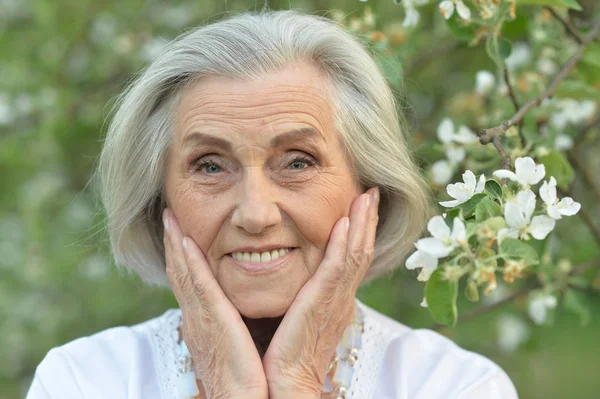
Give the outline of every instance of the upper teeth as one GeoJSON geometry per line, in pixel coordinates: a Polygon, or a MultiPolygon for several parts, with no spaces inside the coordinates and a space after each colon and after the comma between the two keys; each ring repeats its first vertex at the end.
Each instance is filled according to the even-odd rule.
{"type": "Polygon", "coordinates": [[[255,263],[264,262],[269,262],[273,260],[277,259],[281,256],[283,256],[291,250],[290,248],[283,248],[270,251],[266,251],[261,253],[255,252],[234,252],[231,254],[233,258],[239,261],[243,261],[255,263]]]}

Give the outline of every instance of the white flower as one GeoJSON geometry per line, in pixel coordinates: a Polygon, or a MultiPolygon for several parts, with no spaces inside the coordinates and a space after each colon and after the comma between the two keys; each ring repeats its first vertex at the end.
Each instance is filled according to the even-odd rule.
{"type": "Polygon", "coordinates": [[[463,125],[460,126],[457,132],[455,132],[452,120],[448,118],[444,118],[440,123],[437,130],[437,138],[443,143],[446,156],[448,158],[449,162],[455,165],[463,161],[465,157],[466,153],[465,149],[461,146],[456,144],[469,144],[478,141],[477,136],[467,127],[463,125]]]}
{"type": "Polygon", "coordinates": [[[558,67],[555,62],[551,60],[546,58],[543,58],[538,60],[536,65],[538,70],[539,71],[543,74],[548,75],[552,75],[556,73],[558,69],[558,67]]]}
{"type": "Polygon", "coordinates": [[[431,275],[436,269],[438,265],[438,258],[432,256],[427,253],[417,250],[406,260],[405,265],[407,269],[412,270],[418,268],[422,269],[417,278],[420,281],[428,281],[431,275]]]}
{"type": "Polygon", "coordinates": [[[431,170],[432,181],[437,185],[442,186],[448,183],[451,179],[454,173],[454,169],[452,163],[446,160],[437,161],[432,165],[431,170]]]}
{"type": "Polygon", "coordinates": [[[508,70],[512,71],[521,67],[525,65],[531,61],[532,55],[531,50],[528,44],[523,42],[520,42],[513,45],[511,53],[508,58],[506,58],[505,62],[508,70]]]}
{"type": "Polygon", "coordinates": [[[557,220],[562,218],[562,216],[573,216],[580,210],[581,204],[575,201],[570,197],[564,197],[559,201],[557,197],[556,182],[555,178],[552,175],[548,184],[545,180],[539,191],[540,196],[546,205],[548,215],[552,218],[557,220]]]}
{"type": "Polygon", "coordinates": [[[595,102],[591,100],[578,101],[571,99],[562,99],[553,101],[558,109],[554,112],[553,111],[549,124],[562,131],[569,123],[574,124],[579,124],[586,121],[595,115],[597,106],[595,102]]]}
{"type": "Polygon", "coordinates": [[[542,240],[555,228],[555,220],[543,215],[536,216],[532,218],[536,203],[536,196],[531,190],[527,189],[518,193],[514,199],[505,204],[504,215],[506,222],[509,227],[508,229],[500,229],[497,236],[518,238],[517,234],[523,239],[528,239],[530,233],[535,239],[542,240]]]}
{"type": "Polygon", "coordinates": [[[495,76],[490,72],[485,70],[481,70],[476,73],[476,86],[475,90],[477,94],[484,95],[488,94],[494,87],[495,85],[495,76]]]}
{"type": "Polygon", "coordinates": [[[531,319],[538,325],[543,324],[546,319],[547,315],[547,310],[550,309],[555,308],[557,304],[557,300],[555,296],[551,295],[540,295],[536,296],[529,300],[528,308],[528,312],[531,319]]]}
{"type": "Polygon", "coordinates": [[[427,308],[428,306],[428,304],[426,299],[425,296],[420,304],[420,306],[427,308]]]}
{"type": "Polygon", "coordinates": [[[529,329],[526,323],[520,318],[511,314],[503,314],[497,319],[498,337],[498,345],[504,352],[511,353],[513,352],[529,337],[530,333],[529,329]]]}
{"type": "Polygon", "coordinates": [[[572,148],[573,148],[573,139],[569,136],[565,134],[559,134],[556,138],[554,144],[554,149],[558,151],[566,151],[572,148]]]}
{"type": "Polygon", "coordinates": [[[440,202],[440,205],[451,208],[461,204],[467,201],[475,194],[483,192],[485,185],[485,177],[482,173],[478,182],[472,171],[466,170],[462,176],[464,183],[449,184],[446,189],[448,193],[454,200],[440,202]]]}
{"type": "Polygon", "coordinates": [[[439,9],[441,13],[445,19],[449,19],[452,15],[454,11],[455,7],[457,12],[461,18],[467,20],[471,18],[471,12],[469,8],[464,4],[462,0],[443,0],[439,5],[439,9]]]}
{"type": "Polygon", "coordinates": [[[405,18],[404,18],[402,26],[406,28],[410,27],[415,26],[418,24],[420,18],[420,14],[412,4],[413,3],[406,3],[404,4],[405,12],[405,18]]]}
{"type": "Polygon", "coordinates": [[[543,164],[536,165],[533,159],[529,157],[519,157],[515,162],[515,172],[503,169],[495,171],[493,175],[499,178],[507,178],[513,181],[517,181],[525,189],[529,188],[529,186],[539,183],[545,176],[545,168],[543,164]]]}
{"type": "Polygon", "coordinates": [[[458,218],[454,218],[452,231],[448,226],[442,216],[436,215],[428,223],[427,228],[432,237],[423,238],[414,243],[417,250],[406,260],[406,268],[412,270],[416,268],[423,268],[417,278],[421,281],[427,281],[438,265],[438,259],[448,256],[454,249],[466,241],[466,228],[463,222],[458,218]]]}

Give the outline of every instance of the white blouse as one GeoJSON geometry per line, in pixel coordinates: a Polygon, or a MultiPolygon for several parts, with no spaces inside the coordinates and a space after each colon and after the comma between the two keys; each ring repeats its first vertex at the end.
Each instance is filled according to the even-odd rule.
{"type": "MultiPolygon", "coordinates": [[[[518,398],[515,388],[505,372],[494,363],[481,355],[462,349],[445,337],[431,330],[410,328],[376,311],[357,300],[357,304],[363,309],[365,330],[362,336],[362,348],[354,368],[352,383],[347,398],[360,399],[508,399],[518,398]]],[[[38,367],[26,399],[58,398],[63,399],[78,398],[177,399],[177,357],[179,352],[177,327],[181,313],[180,309],[171,309],[158,317],[131,327],[115,327],[50,350],[38,367]]]]}

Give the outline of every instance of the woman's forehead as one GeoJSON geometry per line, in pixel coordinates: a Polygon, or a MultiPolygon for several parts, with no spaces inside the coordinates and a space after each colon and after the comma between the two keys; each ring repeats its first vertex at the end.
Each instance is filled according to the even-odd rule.
{"type": "Polygon", "coordinates": [[[180,142],[186,141],[187,136],[199,131],[207,133],[217,134],[227,132],[253,132],[263,138],[269,138],[281,132],[306,127],[311,127],[326,136],[332,128],[331,107],[327,98],[324,79],[313,67],[308,67],[284,70],[262,78],[249,81],[242,81],[224,77],[209,77],[199,81],[187,88],[183,94],[177,110],[177,131],[180,142]]]}

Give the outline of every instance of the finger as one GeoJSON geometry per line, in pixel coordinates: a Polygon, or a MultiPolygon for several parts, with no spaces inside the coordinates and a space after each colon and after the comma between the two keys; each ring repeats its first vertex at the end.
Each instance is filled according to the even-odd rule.
{"type": "Polygon", "coordinates": [[[329,275],[333,274],[331,269],[339,268],[345,261],[346,255],[349,224],[349,217],[342,217],[337,221],[332,230],[326,251],[321,266],[317,269],[317,273],[320,273],[329,275]]]}
{"type": "Polygon", "coordinates": [[[165,209],[163,213],[164,237],[166,268],[166,274],[172,289],[180,305],[182,304],[184,299],[193,291],[193,286],[192,281],[185,264],[185,260],[183,256],[176,256],[176,245],[177,239],[172,237],[178,233],[173,231],[173,220],[172,213],[169,209],[165,209]]]}
{"type": "Polygon", "coordinates": [[[207,299],[209,303],[215,299],[220,299],[220,294],[224,295],[220,289],[203,253],[194,240],[189,237],[184,237],[182,240],[182,248],[184,255],[185,261],[188,266],[188,271],[191,277],[193,285],[197,293],[201,299],[207,299]],[[219,295],[219,298],[214,297],[219,295]]]}
{"type": "Polygon", "coordinates": [[[380,193],[378,187],[371,190],[372,195],[372,199],[369,207],[367,223],[364,234],[363,251],[365,258],[360,266],[361,268],[358,273],[360,276],[360,280],[362,280],[374,257],[374,248],[376,235],[376,231],[379,219],[378,213],[379,209],[378,207],[380,198],[380,193]]]}
{"type": "Polygon", "coordinates": [[[354,276],[362,264],[364,257],[364,246],[367,224],[369,216],[369,206],[371,198],[370,194],[371,190],[369,190],[357,198],[352,205],[350,213],[350,224],[348,236],[348,245],[346,257],[346,272],[354,276]]]}

